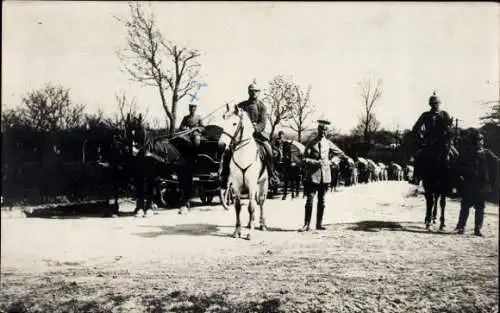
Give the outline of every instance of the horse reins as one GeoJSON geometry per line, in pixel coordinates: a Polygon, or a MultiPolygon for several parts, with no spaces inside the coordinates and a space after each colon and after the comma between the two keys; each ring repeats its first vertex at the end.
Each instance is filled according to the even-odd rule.
{"type": "MultiPolygon", "coordinates": [[[[244,168],[239,165],[234,158],[234,152],[242,148],[250,143],[250,138],[242,139],[243,133],[243,124],[241,119],[240,117],[240,121],[233,135],[230,134],[225,131],[223,131],[223,135],[224,134],[231,138],[231,141],[229,145],[229,150],[233,151],[232,152],[232,156],[231,159],[236,166],[242,171],[243,175],[243,177],[245,177],[246,171],[254,164],[252,163],[244,168]],[[239,137],[238,141],[236,138],[238,138],[239,137]]],[[[257,150],[255,159],[257,159],[258,155],[258,150],[257,150]]],[[[245,186],[245,179],[243,179],[243,186],[245,186]]]]}

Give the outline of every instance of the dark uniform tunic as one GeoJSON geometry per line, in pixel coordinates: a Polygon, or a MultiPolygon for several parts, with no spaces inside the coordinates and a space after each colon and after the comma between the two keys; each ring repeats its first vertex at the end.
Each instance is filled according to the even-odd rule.
{"type": "Polygon", "coordinates": [[[445,139],[449,139],[451,134],[450,130],[453,123],[452,119],[446,111],[441,111],[435,112],[431,110],[421,114],[421,115],[415,124],[413,128],[413,132],[419,132],[424,125],[423,145],[431,144],[435,142],[440,142],[445,139]]]}
{"type": "Polygon", "coordinates": [[[488,149],[476,148],[470,148],[461,152],[458,161],[458,169],[462,179],[461,194],[461,207],[457,229],[464,229],[469,215],[470,208],[474,206],[475,212],[475,232],[480,232],[483,222],[484,216],[485,200],[488,193],[492,191],[495,177],[491,176],[496,174],[498,170],[498,157],[488,149]]]}
{"type": "Polygon", "coordinates": [[[423,134],[417,143],[417,147],[419,150],[415,156],[415,171],[414,175],[417,179],[421,178],[424,171],[425,171],[424,167],[428,165],[433,164],[438,160],[433,157],[443,156],[444,153],[451,138],[451,128],[453,121],[449,114],[445,111],[436,111],[431,110],[421,114],[421,115],[413,127],[413,133],[418,135],[422,131],[422,127],[424,127],[423,134]]]}
{"type": "Polygon", "coordinates": [[[262,101],[258,100],[250,100],[250,99],[239,103],[237,106],[245,111],[248,115],[251,121],[256,124],[255,129],[256,132],[261,134],[264,132],[267,120],[267,110],[265,106],[262,101]]]}
{"type": "Polygon", "coordinates": [[[186,115],[181,122],[180,127],[181,130],[194,128],[195,127],[201,127],[204,125],[200,116],[195,114],[196,115],[190,116],[192,115],[186,115]]]}

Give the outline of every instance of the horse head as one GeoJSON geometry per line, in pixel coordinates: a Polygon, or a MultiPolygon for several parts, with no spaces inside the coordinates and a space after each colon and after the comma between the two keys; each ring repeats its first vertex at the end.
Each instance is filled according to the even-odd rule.
{"type": "Polygon", "coordinates": [[[253,133],[253,127],[251,122],[247,114],[245,114],[245,111],[240,108],[236,105],[232,108],[226,103],[226,112],[224,112],[222,121],[220,125],[219,125],[222,129],[222,133],[219,139],[219,143],[228,146],[232,144],[235,145],[245,140],[250,139],[253,133]]]}

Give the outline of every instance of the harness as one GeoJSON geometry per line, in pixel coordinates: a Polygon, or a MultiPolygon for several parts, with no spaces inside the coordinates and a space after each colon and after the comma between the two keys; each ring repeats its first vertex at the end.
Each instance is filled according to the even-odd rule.
{"type": "MultiPolygon", "coordinates": [[[[231,160],[241,171],[243,175],[243,187],[245,187],[245,178],[246,172],[255,162],[250,163],[247,167],[243,167],[238,164],[234,158],[234,152],[244,147],[250,143],[251,138],[243,139],[243,125],[241,117],[234,134],[227,133],[225,130],[223,133],[231,138],[231,141],[229,145],[228,149],[231,153],[231,160]]],[[[259,152],[258,148],[255,157],[255,161],[257,160],[259,152]]]]}

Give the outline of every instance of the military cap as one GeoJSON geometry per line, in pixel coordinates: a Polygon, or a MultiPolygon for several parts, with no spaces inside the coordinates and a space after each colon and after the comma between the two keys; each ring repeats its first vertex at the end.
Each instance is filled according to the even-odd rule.
{"type": "Polygon", "coordinates": [[[429,103],[430,105],[434,104],[438,104],[441,103],[440,99],[437,97],[436,92],[435,90],[432,95],[429,99],[429,103]]]}
{"type": "Polygon", "coordinates": [[[190,102],[189,107],[197,107],[197,104],[195,103],[191,103],[190,102]]]}
{"type": "Polygon", "coordinates": [[[248,87],[248,91],[260,91],[260,89],[257,84],[256,80],[254,80],[248,87]]]}
{"type": "Polygon", "coordinates": [[[317,119],[318,125],[319,126],[321,126],[326,127],[331,124],[329,121],[320,119],[318,121],[317,119]]]}

